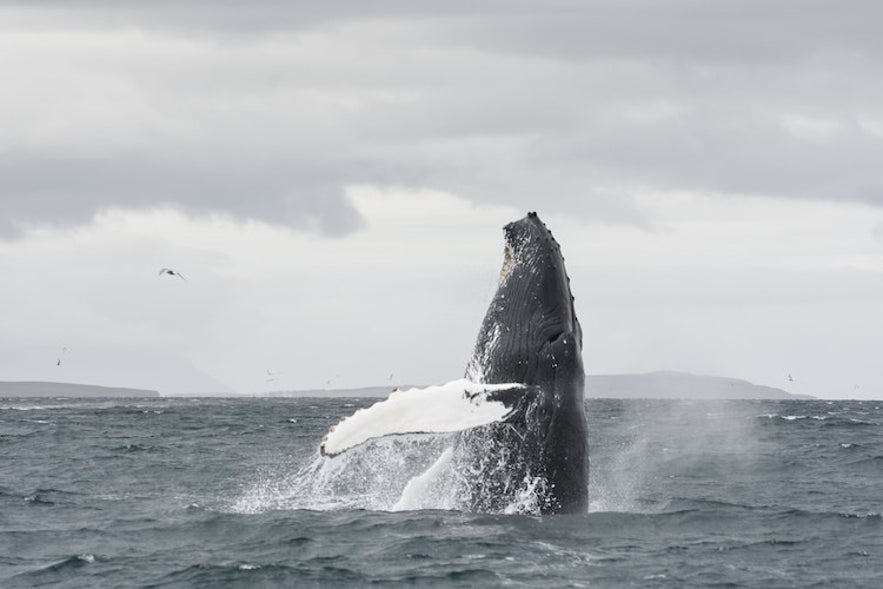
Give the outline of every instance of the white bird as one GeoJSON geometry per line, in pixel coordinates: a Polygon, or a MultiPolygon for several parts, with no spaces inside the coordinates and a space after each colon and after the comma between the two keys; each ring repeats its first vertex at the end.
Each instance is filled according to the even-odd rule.
{"type": "Polygon", "coordinates": [[[161,275],[167,274],[172,276],[176,276],[182,279],[182,280],[186,280],[184,276],[180,273],[174,270],[167,268],[162,268],[159,272],[160,277],[161,275]]]}

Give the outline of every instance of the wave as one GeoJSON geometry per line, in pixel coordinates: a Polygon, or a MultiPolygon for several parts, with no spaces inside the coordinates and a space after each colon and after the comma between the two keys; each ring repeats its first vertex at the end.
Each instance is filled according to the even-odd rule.
{"type": "Polygon", "coordinates": [[[70,503],[74,501],[74,498],[80,496],[79,494],[59,489],[49,488],[38,488],[33,491],[21,496],[25,502],[34,505],[39,505],[52,506],[58,503],[70,503]]]}
{"type": "Polygon", "coordinates": [[[66,404],[64,405],[0,405],[0,411],[40,411],[49,410],[66,409],[74,406],[66,404]]]}
{"type": "Polygon", "coordinates": [[[875,455],[845,463],[847,467],[863,467],[868,466],[878,468],[883,464],[883,455],[875,455]]]}
{"type": "Polygon", "coordinates": [[[851,427],[857,427],[876,426],[880,425],[879,423],[872,421],[855,418],[838,418],[829,420],[825,423],[823,425],[827,427],[836,427],[840,426],[851,427]]]}
{"type": "Polygon", "coordinates": [[[767,420],[770,422],[783,424],[806,421],[823,422],[819,425],[826,427],[833,427],[876,426],[880,424],[876,422],[855,417],[849,417],[833,415],[798,415],[790,414],[786,415],[772,414],[757,415],[758,419],[767,420]]]}
{"type": "Polygon", "coordinates": [[[90,553],[81,553],[40,568],[15,575],[9,578],[8,581],[25,583],[21,586],[39,586],[67,581],[70,582],[75,574],[84,587],[91,584],[83,581],[81,574],[82,569],[96,562],[96,556],[90,553]]]}
{"type": "Polygon", "coordinates": [[[256,584],[271,586],[281,583],[287,584],[296,579],[297,585],[316,586],[334,585],[339,586],[367,586],[375,583],[408,586],[415,584],[434,586],[486,586],[499,584],[501,579],[495,571],[479,567],[456,567],[456,570],[433,572],[426,571],[379,574],[372,571],[361,571],[346,559],[342,557],[317,557],[294,566],[275,564],[232,563],[226,564],[200,564],[187,566],[167,574],[156,580],[151,586],[222,586],[246,584],[250,586],[256,584]]]}
{"type": "Polygon", "coordinates": [[[167,450],[165,447],[153,445],[147,445],[135,443],[129,443],[122,445],[113,447],[109,449],[111,452],[118,453],[135,453],[146,452],[148,453],[163,452],[167,450]]]}

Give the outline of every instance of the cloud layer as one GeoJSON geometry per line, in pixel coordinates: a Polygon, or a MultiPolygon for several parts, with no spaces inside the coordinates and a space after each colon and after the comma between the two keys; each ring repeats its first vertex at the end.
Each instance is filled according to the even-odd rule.
{"type": "Polygon", "coordinates": [[[449,191],[476,202],[536,208],[602,222],[645,224],[652,221],[636,196],[650,192],[687,190],[734,196],[756,195],[859,201],[883,207],[883,184],[878,167],[883,155],[883,44],[876,29],[883,11],[877,3],[743,2],[736,6],[703,2],[520,2],[448,3],[430,8],[404,2],[324,4],[310,7],[280,2],[217,5],[203,2],[66,2],[3,3],[0,67],[5,82],[0,105],[0,236],[34,223],[81,224],[109,207],[145,209],[171,205],[196,216],[223,213],[336,236],[353,232],[364,222],[344,191],[352,185],[410,186],[449,191]]]}

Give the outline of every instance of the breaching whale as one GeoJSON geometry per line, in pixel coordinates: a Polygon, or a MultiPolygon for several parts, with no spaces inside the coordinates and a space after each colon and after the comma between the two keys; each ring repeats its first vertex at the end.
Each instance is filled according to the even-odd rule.
{"type": "Polygon", "coordinates": [[[528,492],[532,497],[532,511],[540,513],[586,513],[588,506],[588,448],[584,393],[584,373],[581,353],[582,336],[559,244],[534,211],[505,226],[505,253],[499,284],[482,323],[464,379],[434,387],[393,392],[388,399],[355,413],[327,433],[320,450],[331,457],[373,438],[405,433],[458,432],[447,460],[464,487],[466,507],[473,511],[501,511],[528,492]]]}

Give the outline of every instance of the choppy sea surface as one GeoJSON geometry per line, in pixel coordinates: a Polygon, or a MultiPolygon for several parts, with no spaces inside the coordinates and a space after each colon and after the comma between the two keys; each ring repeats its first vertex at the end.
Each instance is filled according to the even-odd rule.
{"type": "Polygon", "coordinates": [[[516,505],[509,513],[481,514],[462,512],[442,493],[407,483],[430,467],[450,441],[445,435],[386,438],[331,460],[316,452],[325,432],[342,417],[374,402],[370,399],[0,399],[0,587],[608,587],[883,587],[883,403],[871,401],[661,401],[589,400],[590,506],[587,514],[538,517],[516,505]]]}

